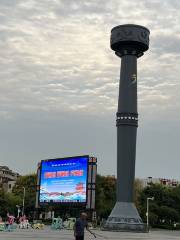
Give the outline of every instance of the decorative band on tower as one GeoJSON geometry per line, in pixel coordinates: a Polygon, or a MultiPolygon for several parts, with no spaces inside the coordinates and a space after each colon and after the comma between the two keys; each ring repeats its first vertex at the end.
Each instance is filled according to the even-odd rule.
{"type": "Polygon", "coordinates": [[[121,113],[117,112],[116,115],[117,119],[116,117],[116,126],[122,125],[126,125],[138,127],[138,115],[137,113],[133,113],[119,112],[121,113]]]}

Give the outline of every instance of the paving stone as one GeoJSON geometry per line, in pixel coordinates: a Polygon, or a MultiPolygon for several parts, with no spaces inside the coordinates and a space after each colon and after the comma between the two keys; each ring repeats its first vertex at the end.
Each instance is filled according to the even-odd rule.
{"type": "MultiPolygon", "coordinates": [[[[20,230],[18,229],[13,232],[0,232],[0,239],[3,240],[32,240],[30,239],[39,240],[47,240],[45,239],[54,240],[72,240],[74,239],[73,235],[73,231],[61,230],[60,232],[59,230],[55,231],[51,230],[48,226],[43,230],[35,230],[31,229],[25,230],[20,230]]],[[[180,231],[160,231],[162,230],[156,231],[152,231],[149,233],[134,233],[118,232],[97,231],[97,230],[93,232],[95,232],[97,236],[97,240],[107,239],[116,240],[175,240],[180,239],[180,231]]],[[[93,236],[86,232],[85,240],[93,240],[94,238],[93,236]]]]}

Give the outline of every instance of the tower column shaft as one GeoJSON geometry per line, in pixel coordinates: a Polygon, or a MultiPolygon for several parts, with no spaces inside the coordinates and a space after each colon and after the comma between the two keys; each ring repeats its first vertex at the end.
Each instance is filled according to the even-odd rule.
{"type": "Polygon", "coordinates": [[[122,112],[137,113],[137,57],[133,55],[126,55],[121,57],[121,62],[120,81],[119,93],[118,108],[118,112],[122,112]]]}
{"type": "Polygon", "coordinates": [[[119,96],[117,118],[117,178],[117,201],[122,202],[133,202],[133,190],[135,170],[136,145],[137,120],[137,82],[136,78],[137,74],[137,57],[132,55],[126,55],[121,57],[121,68],[120,81],[119,96]]]}
{"type": "Polygon", "coordinates": [[[111,40],[110,42],[111,48],[121,60],[121,66],[120,81],[118,105],[116,124],[117,128],[117,200],[104,226],[104,230],[123,231],[145,231],[145,227],[133,201],[133,195],[135,172],[136,143],[136,139],[138,123],[137,102],[137,58],[143,56],[144,52],[148,50],[149,46],[149,35],[150,33],[148,29],[142,26],[130,24],[115,26],[111,31],[111,40]]]}

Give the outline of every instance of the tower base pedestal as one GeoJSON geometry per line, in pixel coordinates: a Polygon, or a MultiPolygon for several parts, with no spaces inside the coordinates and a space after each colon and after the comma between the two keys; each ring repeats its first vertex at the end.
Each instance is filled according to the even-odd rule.
{"type": "Polygon", "coordinates": [[[114,231],[127,231],[142,232],[146,232],[146,227],[141,218],[134,204],[135,203],[127,202],[116,202],[116,203],[111,213],[103,227],[103,230],[114,231]]]}

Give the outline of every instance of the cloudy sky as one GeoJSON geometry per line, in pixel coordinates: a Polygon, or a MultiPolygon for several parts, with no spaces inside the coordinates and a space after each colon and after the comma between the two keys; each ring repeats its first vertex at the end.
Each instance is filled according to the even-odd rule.
{"type": "Polygon", "coordinates": [[[120,61],[109,48],[110,29],[117,25],[128,23],[140,24],[149,28],[151,32],[150,41],[150,49],[142,58],[138,59],[138,70],[139,126],[138,131],[136,177],[166,177],[180,179],[180,87],[180,0],[136,0],[132,1],[122,0],[115,0],[109,1],[99,0],[0,0],[0,165],[6,165],[23,174],[35,171],[37,162],[42,159],[85,154],[93,155],[98,157],[98,171],[102,174],[116,174],[116,137],[115,116],[117,105],[120,61]]]}

